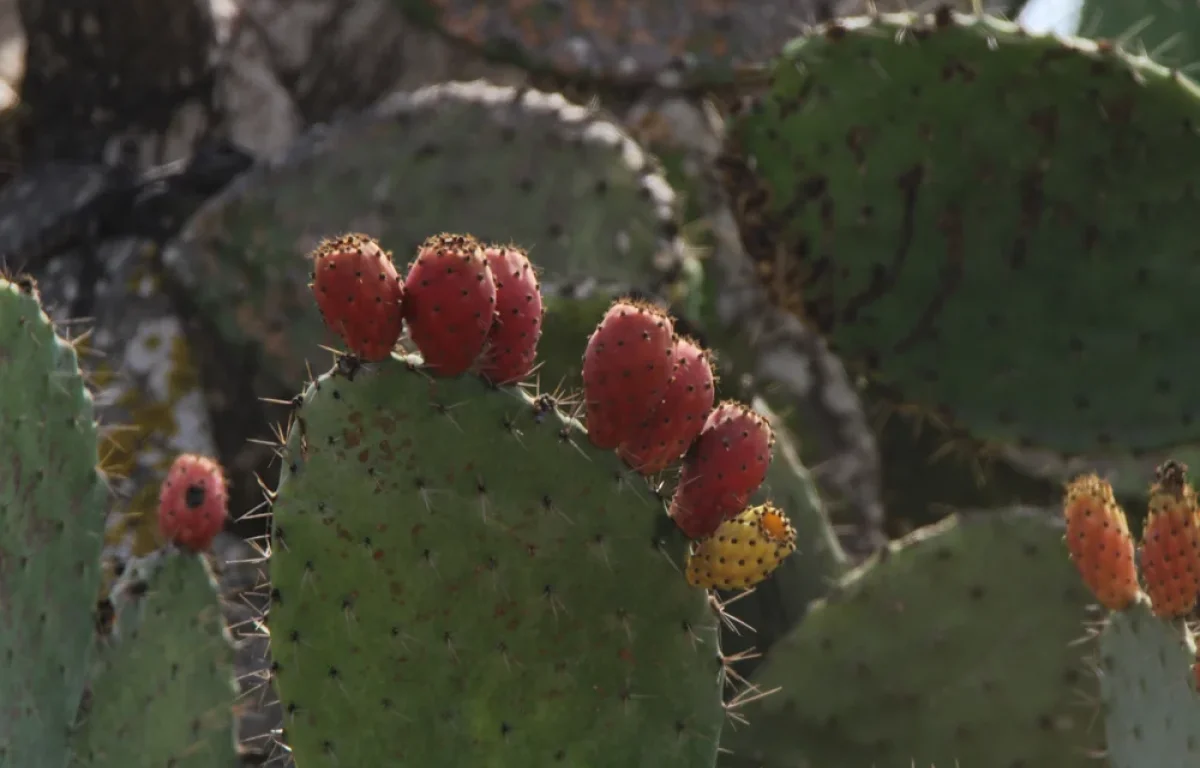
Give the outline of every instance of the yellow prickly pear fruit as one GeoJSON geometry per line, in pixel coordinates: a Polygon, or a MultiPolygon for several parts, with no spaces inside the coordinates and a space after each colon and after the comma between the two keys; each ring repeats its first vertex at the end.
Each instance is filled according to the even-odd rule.
{"type": "Polygon", "coordinates": [[[1135,546],[1129,530],[1125,514],[1116,501],[1110,484],[1093,474],[1078,477],[1067,486],[1064,502],[1064,513],[1066,520],[1066,543],[1071,557],[1087,586],[1102,605],[1112,610],[1122,610],[1133,602],[1139,591],[1134,555],[1135,546]]]}
{"type": "Polygon", "coordinates": [[[725,521],[709,536],[693,544],[687,562],[686,575],[690,585],[704,588],[747,589],[763,581],[796,549],[796,533],[785,514],[771,504],[767,504],[748,508],[733,518],[725,521]]]}
{"type": "Polygon", "coordinates": [[[1167,461],[1157,469],[1155,482],[1150,489],[1147,518],[1141,544],[1141,565],[1146,591],[1151,599],[1154,615],[1164,618],[1174,618],[1189,614],[1200,595],[1200,517],[1195,490],[1188,484],[1185,465],[1175,461],[1167,461]]]}

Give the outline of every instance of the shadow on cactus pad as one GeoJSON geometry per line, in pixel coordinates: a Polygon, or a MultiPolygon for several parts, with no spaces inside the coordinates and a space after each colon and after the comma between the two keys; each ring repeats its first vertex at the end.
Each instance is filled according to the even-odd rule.
{"type": "Polygon", "coordinates": [[[788,46],[758,93],[733,119],[721,166],[743,239],[774,299],[817,326],[841,355],[896,391],[898,401],[936,411],[983,441],[1036,444],[1066,454],[1149,451],[1196,440],[1200,381],[1187,368],[1194,355],[1191,329],[1200,321],[1192,217],[1200,195],[1191,161],[1200,155],[1200,91],[1179,74],[1093,43],[1034,36],[1000,20],[941,12],[930,16],[898,15],[842,20],[788,46]]]}

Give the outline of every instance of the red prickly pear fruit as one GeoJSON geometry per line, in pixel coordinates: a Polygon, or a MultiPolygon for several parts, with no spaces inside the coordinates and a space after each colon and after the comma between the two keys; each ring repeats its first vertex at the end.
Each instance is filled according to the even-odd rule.
{"type": "Polygon", "coordinates": [[[337,334],[354,354],[366,362],[387,359],[401,334],[403,326],[402,311],[404,289],[390,255],[384,252],[373,238],[359,234],[347,234],[321,243],[312,255],[314,267],[310,286],[326,325],[337,334]]]}
{"type": "Polygon", "coordinates": [[[489,246],[483,251],[496,286],[496,310],[495,321],[489,333],[480,372],[482,376],[492,383],[501,385],[514,383],[528,376],[535,364],[542,328],[543,302],[535,269],[524,251],[513,246],[489,246]]]}
{"type": "Polygon", "coordinates": [[[648,420],[666,393],[673,371],[674,328],[671,318],[658,307],[630,300],[619,300],[610,307],[590,337],[583,357],[582,372],[585,401],[585,419],[590,441],[598,448],[610,450],[635,437],[639,425],[648,420]]]}
{"type": "Polygon", "coordinates": [[[710,535],[726,520],[735,516],[743,510],[750,496],[764,481],[770,463],[774,437],[770,425],[763,417],[742,403],[727,400],[710,413],[699,435],[685,457],[677,488],[670,504],[670,514],[680,529],[689,537],[695,539],[710,535]]]}
{"type": "Polygon", "coordinates": [[[677,336],[673,346],[674,370],[665,395],[649,420],[640,425],[637,434],[618,449],[618,454],[630,467],[647,476],[661,472],[684,455],[703,428],[707,417],[713,409],[715,394],[715,381],[709,353],[691,339],[677,336]]]}
{"type": "Polygon", "coordinates": [[[480,243],[470,235],[441,234],[429,238],[420,246],[417,257],[410,266],[405,282],[404,318],[407,322],[410,336],[420,352],[428,369],[436,375],[444,377],[458,376],[469,370],[483,352],[495,318],[497,291],[494,279],[480,243]]]}
{"type": "Polygon", "coordinates": [[[176,458],[160,488],[158,522],[160,532],[165,539],[185,549],[196,552],[208,550],[215,536],[222,530],[227,513],[227,491],[224,473],[220,465],[207,457],[184,453],[176,458]]]}

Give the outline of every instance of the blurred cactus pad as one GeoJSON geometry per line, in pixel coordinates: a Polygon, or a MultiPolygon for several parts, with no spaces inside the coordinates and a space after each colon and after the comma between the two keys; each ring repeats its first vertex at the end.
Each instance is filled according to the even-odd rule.
{"type": "Polygon", "coordinates": [[[821,329],[837,352],[900,404],[935,414],[983,441],[1040,446],[1063,455],[1152,452],[1200,439],[1200,379],[1187,373],[1194,346],[1191,331],[1200,321],[1200,268],[1191,227],[1200,191],[1192,161],[1200,159],[1200,91],[1178,73],[1100,44],[1032,35],[1004,21],[943,11],[930,15],[901,14],[839,20],[791,43],[735,108],[720,165],[745,245],[773,299],[821,329]]]}
{"type": "Polygon", "coordinates": [[[105,481],[98,468],[97,431],[93,402],[83,379],[74,347],[58,335],[41,307],[32,281],[0,279],[0,468],[0,648],[0,765],[24,768],[62,768],[67,758],[66,735],[75,721],[87,674],[92,631],[92,607],[101,586],[100,561],[107,496],[105,481]]]}
{"type": "Polygon", "coordinates": [[[772,647],[750,681],[762,691],[780,691],[750,703],[741,711],[750,725],[730,729],[722,746],[731,752],[727,768],[793,768],[797,766],[969,766],[987,768],[1049,766],[1083,768],[1097,764],[1087,753],[1099,748],[1099,728],[1088,729],[1096,713],[1094,684],[1087,661],[1086,607],[1089,597],[1061,544],[1063,528],[1051,511],[1018,508],[955,516],[911,534],[848,574],[788,635],[772,647]]]}
{"type": "MultiPolygon", "coordinates": [[[[650,290],[680,274],[685,255],[678,232],[675,194],[652,159],[616,125],[557,95],[473,82],[443,84],[392,96],[367,113],[307,135],[285,158],[254,169],[196,214],[166,258],[169,267],[226,338],[249,347],[278,381],[292,388],[305,379],[305,360],[317,364],[330,358],[318,346],[332,343],[307,289],[311,264],[307,254],[324,238],[347,231],[369,232],[391,251],[401,270],[415,256],[418,245],[432,233],[470,231],[484,242],[517,243],[530,251],[549,301],[568,287],[633,286],[650,290]]],[[[581,328],[580,346],[598,315],[581,328]]]]}
{"type": "Polygon", "coordinates": [[[626,470],[612,453],[593,449],[579,424],[558,411],[552,401],[515,388],[492,389],[474,377],[433,380],[415,357],[387,361],[350,379],[334,370],[306,388],[282,450],[284,467],[273,505],[270,632],[287,742],[303,768],[355,765],[569,766],[595,768],[640,765],[687,768],[714,764],[725,713],[717,615],[705,591],[688,587],[682,572],[686,543],[645,481],[626,470]]]}
{"type": "Polygon", "coordinates": [[[604,0],[573,0],[569,2],[525,2],[521,0],[400,0],[403,7],[415,18],[432,24],[453,39],[478,47],[491,55],[537,71],[548,71],[574,79],[593,79],[629,85],[711,84],[732,79],[737,66],[758,62],[772,55],[807,22],[812,21],[814,4],[809,0],[761,0],[752,3],[672,2],[649,0],[615,3],[604,0]]]}

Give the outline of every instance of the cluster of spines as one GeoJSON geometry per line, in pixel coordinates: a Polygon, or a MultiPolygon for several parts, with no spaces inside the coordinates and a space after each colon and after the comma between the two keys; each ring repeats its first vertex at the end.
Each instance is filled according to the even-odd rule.
{"type": "Polygon", "coordinates": [[[680,469],[669,512],[679,529],[694,541],[687,569],[689,583],[708,588],[748,588],[765,579],[796,546],[795,533],[783,514],[771,505],[745,509],[750,496],[762,485],[769,467],[774,438],[769,422],[744,404],[730,400],[715,406],[715,380],[709,353],[693,340],[677,334],[671,317],[653,304],[621,299],[611,306],[590,337],[583,358],[584,403],[589,440],[598,448],[615,451],[626,464],[643,475],[656,475],[679,463],[680,469]]]}

